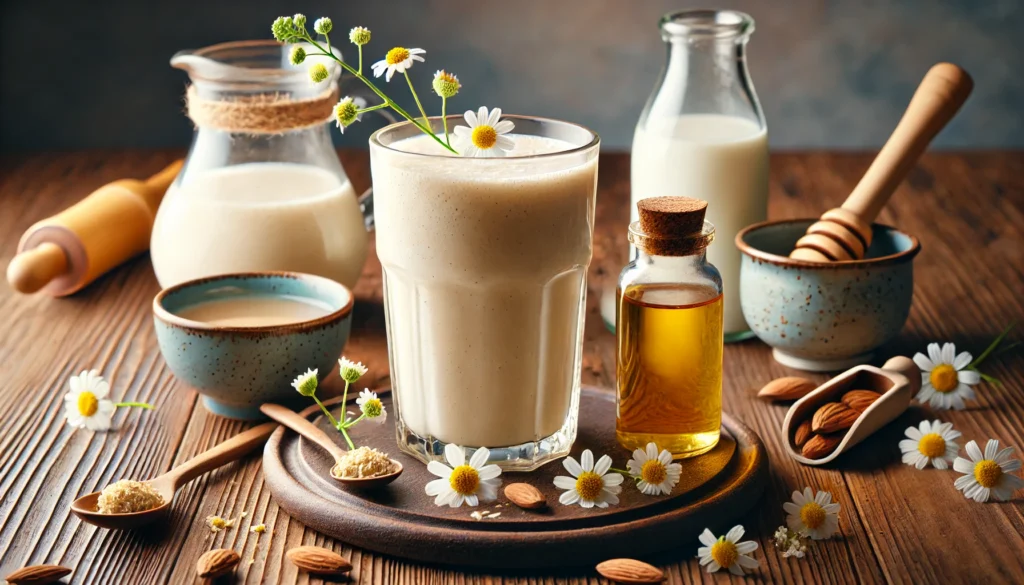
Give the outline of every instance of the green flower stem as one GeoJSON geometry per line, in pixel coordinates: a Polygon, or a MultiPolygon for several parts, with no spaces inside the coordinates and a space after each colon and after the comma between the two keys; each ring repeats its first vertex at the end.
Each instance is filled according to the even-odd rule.
{"type": "Polygon", "coordinates": [[[348,434],[344,427],[339,426],[338,429],[342,434],[346,441],[348,445],[350,450],[355,450],[356,447],[348,434]]]}
{"type": "Polygon", "coordinates": [[[347,395],[349,388],[350,384],[346,379],[341,403],[340,407],[340,411],[339,420],[341,420],[343,425],[345,423],[347,416],[347,395]]]}
{"type": "Polygon", "coordinates": [[[358,418],[351,421],[344,422],[341,426],[345,429],[347,429],[353,426],[357,423],[366,418],[365,412],[358,417],[358,418]]]}
{"type": "Polygon", "coordinates": [[[147,403],[137,402],[119,402],[114,404],[115,407],[136,407],[143,408],[148,410],[152,410],[154,409],[153,405],[147,403]]]}
{"type": "Polygon", "coordinates": [[[429,125],[429,120],[414,88],[410,78],[406,70],[403,74],[407,81],[410,91],[414,98],[416,104],[423,118],[424,125],[429,125]]]}
{"type": "Polygon", "coordinates": [[[358,49],[358,74],[362,75],[363,52],[362,45],[357,45],[358,49]]]}
{"type": "Polygon", "coordinates": [[[968,365],[966,369],[975,369],[995,350],[1011,331],[1015,327],[1016,323],[1014,322],[1004,329],[998,337],[984,350],[982,354],[968,365]]]}
{"type": "Polygon", "coordinates": [[[442,110],[441,115],[445,134],[445,138],[446,144],[450,147],[450,141],[447,121],[446,106],[447,98],[442,96],[442,110]]]}
{"type": "Polygon", "coordinates": [[[387,103],[382,103],[377,105],[357,110],[357,113],[360,114],[367,112],[371,112],[377,110],[389,107],[387,103]]]}
{"type": "Polygon", "coordinates": [[[629,471],[616,468],[612,467],[608,470],[613,471],[631,477],[633,477],[631,473],[629,471]]]}
{"type": "Polygon", "coordinates": [[[322,402],[313,394],[311,396],[323,412],[327,417],[330,423],[337,428],[338,424],[332,415],[322,402]]]}
{"type": "Polygon", "coordinates": [[[307,33],[303,39],[308,42],[321,51],[321,54],[335,60],[344,69],[358,78],[390,107],[424,133],[430,136],[442,146],[454,154],[458,154],[458,152],[448,145],[436,135],[433,131],[426,127],[407,113],[404,109],[384,94],[369,80],[360,72],[355,70],[349,65],[332,54],[327,52],[316,41],[309,37],[307,33]]]}

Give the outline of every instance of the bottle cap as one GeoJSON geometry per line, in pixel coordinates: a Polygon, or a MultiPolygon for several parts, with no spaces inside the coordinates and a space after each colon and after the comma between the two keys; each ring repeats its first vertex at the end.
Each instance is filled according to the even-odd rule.
{"type": "Polygon", "coordinates": [[[709,240],[702,236],[706,225],[704,220],[708,203],[703,200],[679,196],[645,198],[637,203],[639,215],[639,226],[644,235],[643,247],[650,253],[658,255],[686,255],[706,246],[709,240]]]}

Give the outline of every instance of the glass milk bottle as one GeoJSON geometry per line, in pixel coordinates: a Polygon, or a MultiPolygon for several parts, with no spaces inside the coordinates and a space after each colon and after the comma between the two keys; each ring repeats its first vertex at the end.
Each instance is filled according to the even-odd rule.
{"type": "Polygon", "coordinates": [[[631,163],[632,221],[637,219],[636,203],[642,199],[659,196],[684,196],[708,201],[707,220],[715,226],[717,244],[707,249],[708,260],[720,270],[724,286],[724,340],[735,341],[752,336],[741,312],[739,294],[740,254],[733,239],[744,226],[766,220],[769,164],[766,123],[746,66],[745,47],[754,29],[754,20],[744,13],[726,10],[686,10],[665,15],[660,22],[661,35],[667,46],[667,62],[635,129],[631,163]]]}

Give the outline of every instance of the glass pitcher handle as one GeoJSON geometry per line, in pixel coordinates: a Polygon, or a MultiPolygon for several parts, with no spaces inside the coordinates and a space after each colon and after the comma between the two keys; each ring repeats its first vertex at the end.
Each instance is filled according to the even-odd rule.
{"type": "MultiPolygon", "coordinates": [[[[358,201],[364,220],[364,224],[367,231],[372,231],[375,226],[375,221],[373,201],[373,187],[367,189],[358,197],[358,201]]],[[[350,94],[354,99],[359,108],[363,108],[370,104],[370,98],[379,101],[379,97],[366,87],[358,87],[350,94]]],[[[398,121],[394,114],[387,108],[372,111],[385,119],[388,124],[392,124],[398,121]]]]}

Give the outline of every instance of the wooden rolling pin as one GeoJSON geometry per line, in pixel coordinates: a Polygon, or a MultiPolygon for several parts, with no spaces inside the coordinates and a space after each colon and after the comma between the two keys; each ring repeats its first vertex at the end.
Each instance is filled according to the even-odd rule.
{"type": "Polygon", "coordinates": [[[934,137],[952,118],[968,97],[973,87],[972,79],[964,70],[950,63],[939,63],[930,69],[920,84],[900,122],[863,177],[841,207],[827,211],[797,242],[791,258],[822,262],[862,259],[872,240],[871,226],[880,211],[934,137]]]}
{"type": "Polygon", "coordinates": [[[149,248],[150,238],[156,211],[167,189],[182,167],[183,162],[179,159],[145,181],[123,179],[105,185],[63,212],[34,224],[21,238],[17,254],[7,267],[7,279],[13,289],[26,294],[42,291],[53,296],[66,296],[78,291],[107,271],[149,248]]]}

